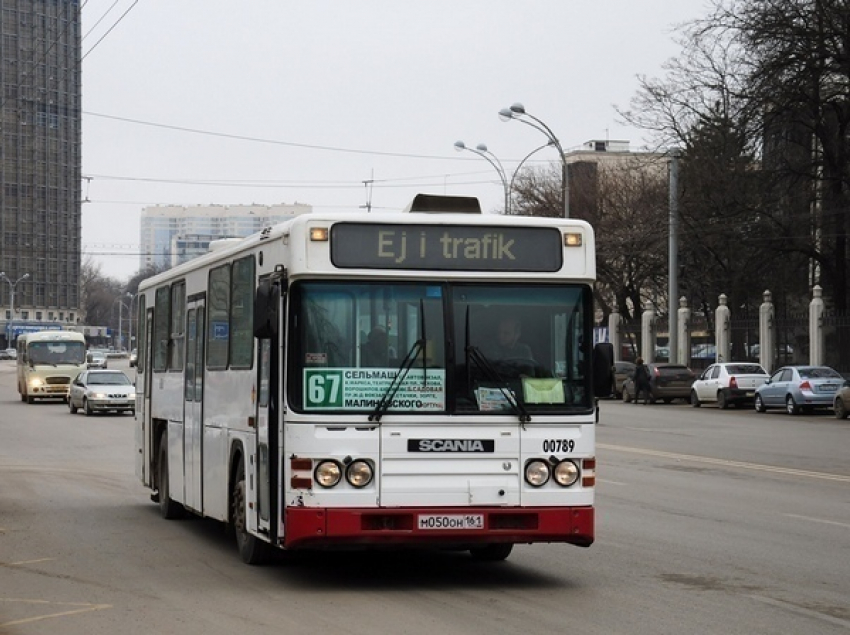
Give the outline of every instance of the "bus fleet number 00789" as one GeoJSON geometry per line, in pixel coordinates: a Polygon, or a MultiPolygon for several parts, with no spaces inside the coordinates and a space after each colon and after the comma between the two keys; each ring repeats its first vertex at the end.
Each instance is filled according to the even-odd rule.
{"type": "Polygon", "coordinates": [[[560,452],[569,453],[574,451],[575,447],[575,441],[572,439],[548,439],[543,441],[542,446],[542,452],[560,452]]]}

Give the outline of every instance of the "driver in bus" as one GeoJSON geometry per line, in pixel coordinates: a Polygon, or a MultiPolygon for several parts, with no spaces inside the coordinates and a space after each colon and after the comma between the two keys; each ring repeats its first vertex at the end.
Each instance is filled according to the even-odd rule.
{"type": "Polygon", "coordinates": [[[519,341],[522,333],[520,319],[510,316],[505,316],[500,320],[495,341],[485,348],[485,355],[492,360],[515,359],[534,360],[530,347],[526,344],[519,341]]]}

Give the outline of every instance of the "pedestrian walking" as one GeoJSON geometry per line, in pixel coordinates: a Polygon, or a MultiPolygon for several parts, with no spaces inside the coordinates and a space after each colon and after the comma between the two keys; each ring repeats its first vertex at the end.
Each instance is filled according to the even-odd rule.
{"type": "Polygon", "coordinates": [[[633,376],[633,381],[635,388],[635,394],[633,403],[637,404],[643,392],[644,395],[644,405],[648,404],[651,397],[650,376],[649,370],[642,357],[637,357],[635,364],[636,364],[633,376]]]}

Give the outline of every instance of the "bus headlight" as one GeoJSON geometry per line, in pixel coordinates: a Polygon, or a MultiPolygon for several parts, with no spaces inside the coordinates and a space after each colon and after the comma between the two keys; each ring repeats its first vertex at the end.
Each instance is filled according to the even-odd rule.
{"type": "Polygon", "coordinates": [[[548,465],[545,461],[539,460],[534,460],[527,463],[525,469],[525,479],[532,487],[541,487],[550,479],[550,470],[548,465]]]}
{"type": "Polygon", "coordinates": [[[327,488],[333,487],[339,483],[341,478],[342,472],[340,465],[335,461],[326,460],[319,463],[314,470],[314,477],[317,483],[321,486],[327,488]]]}
{"type": "Polygon", "coordinates": [[[579,469],[573,461],[565,460],[557,464],[554,469],[554,477],[556,482],[561,486],[568,487],[574,484],[577,480],[579,476],[579,469]]]}
{"type": "Polygon", "coordinates": [[[346,479],[350,485],[356,488],[361,488],[366,486],[373,480],[373,470],[370,464],[366,461],[360,460],[356,460],[346,467],[346,479]]]}
{"type": "Polygon", "coordinates": [[[33,377],[28,379],[28,385],[34,388],[40,387],[44,384],[43,383],[42,379],[38,377],[33,377]]]}

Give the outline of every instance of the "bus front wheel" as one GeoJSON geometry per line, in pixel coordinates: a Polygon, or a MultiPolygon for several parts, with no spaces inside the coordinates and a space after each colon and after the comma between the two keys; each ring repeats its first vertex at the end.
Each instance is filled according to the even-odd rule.
{"type": "Polygon", "coordinates": [[[237,548],[242,559],[246,564],[255,565],[266,563],[269,555],[269,546],[255,536],[249,534],[247,530],[245,493],[246,489],[244,464],[240,460],[233,483],[231,499],[231,521],[236,540],[237,548]]]}

